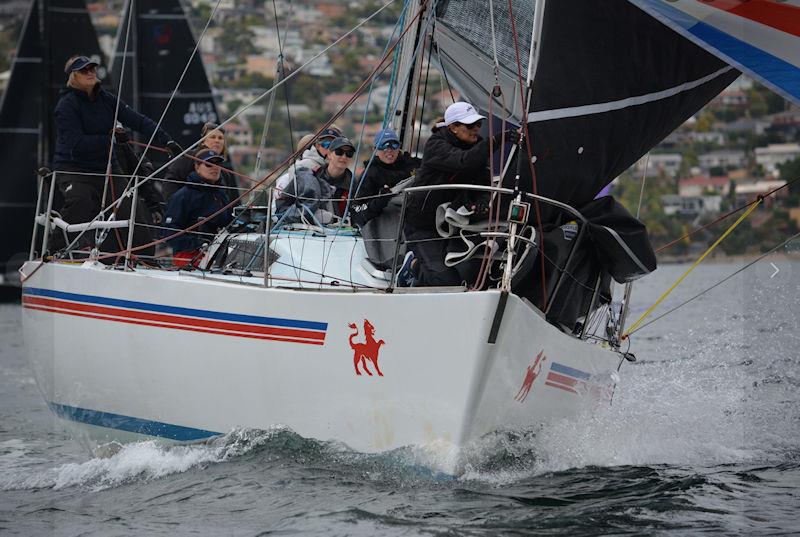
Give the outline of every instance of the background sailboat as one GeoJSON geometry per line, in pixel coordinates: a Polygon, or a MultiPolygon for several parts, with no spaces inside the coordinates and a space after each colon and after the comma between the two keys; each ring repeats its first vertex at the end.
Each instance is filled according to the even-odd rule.
{"type": "Polygon", "coordinates": [[[3,235],[0,248],[0,283],[17,281],[17,269],[27,259],[36,200],[36,169],[50,163],[56,133],[52,123],[52,112],[65,81],[64,65],[70,56],[79,52],[90,56],[103,63],[96,33],[86,9],[85,0],[34,0],[27,15],[21,34],[8,85],[0,104],[0,159],[4,164],[4,176],[0,184],[0,225],[3,235]]]}
{"type": "MultiPolygon", "coordinates": [[[[195,49],[196,43],[187,20],[185,12],[179,0],[128,0],[123,11],[124,16],[119,28],[111,66],[112,76],[123,100],[141,113],[156,121],[165,113],[162,126],[183,147],[189,146],[199,138],[202,125],[207,122],[219,122],[218,113],[199,51],[187,62],[195,49]],[[170,104],[170,98],[185,68],[186,73],[170,104]],[[126,35],[131,14],[130,28],[126,47],[126,35]],[[125,62],[123,75],[123,57],[125,62]]],[[[147,156],[152,159],[161,156],[156,152],[149,151],[147,156]]]]}

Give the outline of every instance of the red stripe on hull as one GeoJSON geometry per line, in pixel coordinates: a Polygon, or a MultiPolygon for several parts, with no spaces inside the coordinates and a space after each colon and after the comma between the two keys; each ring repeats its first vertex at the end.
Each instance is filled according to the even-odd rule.
{"type": "Polygon", "coordinates": [[[545,382],[545,385],[560,389],[574,394],[578,394],[578,392],[574,389],[568,386],[566,386],[559,384],[551,382],[549,380],[545,382]]]}
{"type": "Polygon", "coordinates": [[[91,313],[83,312],[72,309],[64,309],[56,307],[40,306],[29,304],[24,302],[23,307],[28,309],[47,312],[64,314],[81,317],[154,327],[167,328],[196,332],[247,338],[278,341],[299,343],[317,345],[323,345],[325,341],[319,340],[299,339],[295,337],[261,333],[249,333],[245,332],[237,333],[196,326],[178,325],[168,324],[163,322],[143,320],[139,320],[135,318],[117,316],[98,313],[91,313]]]}
{"type": "Polygon", "coordinates": [[[574,387],[578,381],[576,379],[557,373],[550,371],[547,377],[547,381],[551,381],[575,388],[574,387]]]}
{"type": "Polygon", "coordinates": [[[744,2],[740,0],[703,0],[703,4],[773,28],[780,31],[796,36],[800,36],[800,8],[793,5],[775,2],[774,0],[751,0],[744,2]]]}
{"type": "Polygon", "coordinates": [[[125,310],[116,308],[80,303],[76,303],[38,297],[25,296],[22,302],[36,305],[110,316],[142,320],[143,321],[174,324],[180,327],[190,327],[251,333],[255,334],[315,340],[319,340],[324,343],[325,333],[305,330],[250,325],[224,321],[217,321],[132,310],[125,310]]]}

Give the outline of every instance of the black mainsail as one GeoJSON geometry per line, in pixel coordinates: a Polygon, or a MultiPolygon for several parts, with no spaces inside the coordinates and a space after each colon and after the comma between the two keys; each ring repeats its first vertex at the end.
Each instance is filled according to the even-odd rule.
{"type": "Polygon", "coordinates": [[[17,268],[27,259],[36,200],[36,168],[50,164],[56,131],[52,126],[52,112],[65,81],[64,66],[70,56],[77,53],[88,55],[98,61],[102,58],[96,34],[83,0],[34,0],[25,20],[12,68],[9,82],[0,105],[0,159],[6,167],[0,186],[0,227],[3,237],[0,247],[0,276],[15,281],[17,268]]]}
{"type": "MultiPolygon", "coordinates": [[[[141,113],[157,121],[166,110],[162,126],[178,143],[186,147],[198,140],[202,125],[207,122],[218,122],[218,113],[199,51],[195,53],[186,69],[186,64],[195,48],[196,43],[180,0],[128,0],[124,9],[124,17],[119,27],[113,60],[111,66],[113,80],[123,100],[141,113]],[[169,106],[170,98],[185,68],[186,73],[169,106]],[[128,32],[129,18],[132,13],[133,17],[128,32]],[[122,75],[123,58],[126,70],[122,75]]],[[[159,157],[155,152],[147,152],[150,158],[159,157]]]]}

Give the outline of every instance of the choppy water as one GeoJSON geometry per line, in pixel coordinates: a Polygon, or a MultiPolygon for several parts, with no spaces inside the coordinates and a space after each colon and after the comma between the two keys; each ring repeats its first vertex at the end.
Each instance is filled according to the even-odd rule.
{"type": "MultiPolygon", "coordinates": [[[[15,535],[233,534],[352,535],[475,535],[665,533],[779,534],[800,533],[800,322],[797,313],[800,296],[800,263],[774,259],[781,270],[773,279],[768,259],[635,336],[633,347],[640,361],[623,367],[613,406],[594,417],[560,424],[537,433],[498,434],[472,446],[472,468],[458,479],[431,470],[422,451],[413,447],[379,455],[355,454],[339,445],[302,438],[287,429],[236,431],[205,444],[165,448],[149,442],[128,445],[113,455],[93,459],[50,414],[39,395],[24,356],[18,304],[0,305],[0,533],[15,535]]],[[[702,265],[663,306],[661,312],[733,271],[737,265],[702,265]]],[[[666,266],[635,287],[636,316],[687,267],[666,266]]]]}

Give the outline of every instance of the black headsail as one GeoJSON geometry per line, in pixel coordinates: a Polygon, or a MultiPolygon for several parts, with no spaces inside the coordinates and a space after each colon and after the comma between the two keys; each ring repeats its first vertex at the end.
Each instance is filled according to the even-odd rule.
{"type": "MultiPolygon", "coordinates": [[[[168,132],[184,147],[194,143],[199,137],[202,125],[206,122],[218,122],[218,114],[199,51],[192,58],[185,76],[168,108],[167,104],[196,45],[180,0],[128,0],[124,9],[124,16],[119,28],[112,66],[113,83],[118,87],[122,79],[121,98],[138,111],[157,121],[166,109],[162,127],[168,132]],[[132,12],[134,17],[131,23],[128,38],[124,77],[121,78],[129,16],[132,12]]],[[[158,157],[157,153],[148,152],[149,158],[158,157]]]]}
{"type": "MultiPolygon", "coordinates": [[[[579,207],[590,201],[603,188],[739,76],[737,71],[625,0],[605,0],[598,2],[549,1],[545,2],[539,60],[533,82],[533,94],[527,117],[539,194],[579,207]]],[[[451,67],[445,57],[472,56],[475,61],[490,62],[494,51],[485,2],[448,0],[439,8],[439,26],[455,46],[448,48],[444,39],[438,39],[445,68],[451,67]]],[[[495,2],[496,48],[502,67],[506,104],[518,119],[520,97],[517,82],[519,76],[507,2],[495,2]]],[[[535,2],[516,0],[512,3],[523,82],[526,76],[535,2]]],[[[460,61],[462,68],[447,71],[448,79],[464,91],[466,96],[486,111],[491,85],[480,84],[468,62],[460,61]]],[[[530,165],[521,165],[521,187],[532,191],[530,165]]],[[[509,173],[516,173],[516,166],[511,165],[509,173]]]]}
{"type": "Polygon", "coordinates": [[[27,257],[36,200],[36,168],[49,164],[55,140],[55,130],[52,126],[52,112],[66,77],[63,71],[66,61],[73,53],[87,54],[102,63],[97,37],[83,0],[34,0],[26,17],[8,85],[0,105],[0,160],[5,164],[4,176],[0,184],[0,226],[3,236],[0,246],[0,274],[13,277],[16,270],[27,257]]]}

